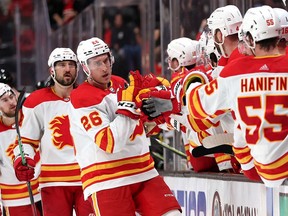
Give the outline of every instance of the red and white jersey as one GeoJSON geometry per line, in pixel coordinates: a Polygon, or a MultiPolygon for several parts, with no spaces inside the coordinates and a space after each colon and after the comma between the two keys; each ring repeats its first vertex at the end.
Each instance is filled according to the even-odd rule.
{"type": "MultiPolygon", "coordinates": [[[[4,125],[0,120],[0,138],[1,142],[0,147],[0,172],[1,170],[0,179],[0,183],[1,197],[3,205],[8,207],[15,206],[21,206],[30,204],[30,200],[27,186],[26,182],[20,181],[16,178],[14,169],[13,164],[15,157],[13,150],[15,146],[15,140],[17,136],[15,125],[9,126],[4,125]]],[[[39,159],[35,169],[35,177],[30,181],[33,195],[34,195],[34,201],[36,202],[40,200],[40,194],[37,189],[38,189],[38,180],[40,161],[39,163],[39,159]]]]}
{"type": "Polygon", "coordinates": [[[211,75],[214,79],[215,78],[219,77],[219,75],[225,66],[229,64],[233,61],[239,58],[244,57],[245,57],[244,55],[239,52],[238,47],[236,47],[232,52],[230,56],[228,57],[230,58],[228,58],[221,56],[219,60],[216,68],[214,69],[213,70],[211,75]]]}
{"type": "Polygon", "coordinates": [[[34,152],[35,149],[40,149],[41,165],[41,171],[39,179],[39,187],[41,188],[49,186],[81,186],[80,168],[76,160],[74,152],[74,143],[69,129],[70,127],[68,113],[70,105],[70,98],[61,98],[54,93],[51,87],[47,87],[33,92],[26,98],[22,108],[24,117],[22,125],[20,129],[21,131],[22,141],[25,152],[31,156],[34,152]]]}
{"type": "Polygon", "coordinates": [[[94,193],[101,190],[109,189],[131,184],[148,180],[159,175],[154,166],[154,162],[149,152],[150,140],[147,138],[141,121],[131,119],[125,116],[116,114],[117,108],[117,89],[124,87],[124,79],[112,75],[110,88],[105,90],[94,87],[87,82],[82,83],[79,87],[71,92],[71,131],[75,144],[76,157],[81,169],[81,175],[85,198],[94,193]]]}
{"type": "Polygon", "coordinates": [[[255,161],[255,166],[264,183],[269,187],[279,186],[288,177],[288,173],[287,169],[288,165],[288,116],[288,56],[280,56],[256,58],[251,56],[248,56],[232,62],[224,68],[219,77],[208,84],[197,87],[197,84],[191,84],[189,91],[187,96],[189,112],[196,118],[205,118],[230,109],[234,111],[237,120],[244,135],[247,145],[251,150],[251,154],[255,161]]]}

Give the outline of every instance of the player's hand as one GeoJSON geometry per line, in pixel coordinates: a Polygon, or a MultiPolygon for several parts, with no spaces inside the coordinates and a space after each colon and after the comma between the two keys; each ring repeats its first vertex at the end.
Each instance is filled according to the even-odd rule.
{"type": "Polygon", "coordinates": [[[27,156],[24,156],[26,160],[26,164],[24,165],[22,164],[22,160],[21,156],[17,156],[14,161],[14,166],[15,174],[18,180],[21,181],[29,181],[34,178],[34,169],[36,165],[35,161],[31,158],[27,156]]]}
{"type": "Polygon", "coordinates": [[[143,104],[141,108],[142,112],[146,115],[150,117],[150,119],[152,119],[161,115],[168,116],[172,114],[173,113],[177,114],[177,113],[181,112],[179,103],[174,99],[165,99],[154,97],[152,97],[148,99],[143,101],[143,104]]]}
{"type": "Polygon", "coordinates": [[[139,119],[140,117],[140,112],[137,111],[137,107],[135,102],[135,98],[142,87],[143,78],[139,72],[140,71],[131,71],[129,77],[130,82],[128,87],[124,89],[119,89],[117,93],[118,103],[118,108],[116,112],[117,114],[121,114],[129,117],[133,119],[139,119]]]}

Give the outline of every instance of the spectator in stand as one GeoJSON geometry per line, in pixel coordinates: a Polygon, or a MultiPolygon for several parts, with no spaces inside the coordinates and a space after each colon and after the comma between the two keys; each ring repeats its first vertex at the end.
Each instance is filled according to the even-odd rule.
{"type": "MultiPolygon", "coordinates": [[[[137,42],[135,33],[134,29],[135,25],[133,22],[130,27],[130,25],[126,25],[123,20],[123,16],[121,12],[119,12],[115,15],[114,20],[114,25],[112,28],[112,32],[111,45],[112,51],[118,61],[119,58],[121,62],[122,59],[122,62],[121,67],[128,68],[123,70],[120,67],[119,70],[122,70],[121,74],[117,74],[126,79],[128,79],[128,71],[131,70],[140,70],[141,68],[141,50],[140,46],[137,42]]],[[[116,72],[117,73],[117,69],[116,72]]]]}
{"type": "Polygon", "coordinates": [[[136,112],[135,105],[135,98],[137,93],[140,89],[143,81],[139,72],[131,72],[129,77],[131,81],[129,88],[123,78],[112,75],[112,70],[113,58],[107,45],[100,38],[92,38],[80,42],[76,52],[85,73],[88,79],[76,88],[71,94],[71,130],[75,143],[76,158],[80,166],[85,198],[89,200],[94,208],[96,215],[108,216],[115,215],[133,215],[138,212],[142,215],[157,215],[174,216],[181,215],[181,208],[171,191],[154,167],[154,163],[149,151],[149,140],[146,136],[143,125],[140,120],[140,113],[136,112]]]}
{"type": "Polygon", "coordinates": [[[154,54],[155,57],[154,62],[155,60],[154,74],[157,76],[161,76],[162,72],[161,54],[161,41],[160,30],[159,28],[155,28],[154,31],[154,39],[155,43],[154,54]]]}
{"type": "Polygon", "coordinates": [[[52,29],[55,30],[59,27],[63,25],[63,16],[64,4],[62,0],[47,0],[47,4],[49,16],[50,24],[52,29]]]}
{"type": "Polygon", "coordinates": [[[93,4],[94,0],[74,0],[74,2],[73,7],[75,11],[79,14],[80,13],[88,6],[92,4],[93,4]]]}
{"type": "Polygon", "coordinates": [[[207,19],[203,19],[200,25],[199,30],[196,35],[196,40],[200,40],[200,38],[203,32],[207,31],[208,26],[207,23],[207,19]]]}
{"type": "Polygon", "coordinates": [[[104,42],[109,46],[107,47],[111,47],[112,33],[111,24],[108,18],[104,18],[103,23],[103,38],[104,42]]]}
{"type": "Polygon", "coordinates": [[[73,2],[75,1],[71,0],[47,0],[47,4],[48,8],[49,16],[51,27],[54,30],[58,29],[57,28],[62,26],[67,23],[77,15],[77,11],[75,11],[73,2]]]}
{"type": "MultiPolygon", "coordinates": [[[[83,190],[81,182],[80,169],[75,157],[74,144],[69,128],[70,126],[68,108],[70,105],[70,93],[76,86],[76,79],[78,75],[78,61],[74,52],[68,48],[55,48],[50,55],[48,61],[50,80],[46,87],[32,92],[25,100],[23,106],[23,114],[24,116],[21,128],[22,141],[25,154],[29,166],[33,161],[34,152],[40,149],[41,165],[41,171],[39,181],[39,188],[41,193],[43,212],[45,216],[55,216],[72,215],[73,209],[75,210],[77,216],[85,216],[93,214],[93,210],[89,202],[84,200],[83,190]]],[[[22,168],[23,165],[14,163],[15,169],[22,168]]],[[[19,151],[18,145],[14,151],[19,151]]]]}
{"type": "Polygon", "coordinates": [[[63,15],[63,23],[66,24],[72,20],[77,15],[77,11],[74,8],[74,0],[66,0],[63,2],[65,2],[64,6],[63,15]]]}
{"type": "MultiPolygon", "coordinates": [[[[22,163],[21,155],[12,153],[15,146],[14,142],[17,136],[15,125],[15,113],[18,95],[17,97],[15,91],[8,85],[1,82],[0,85],[0,137],[1,141],[0,150],[0,184],[1,198],[4,208],[4,215],[8,216],[19,216],[17,215],[29,216],[33,215],[32,208],[27,186],[26,181],[30,180],[31,189],[32,194],[35,203],[37,216],[41,216],[41,197],[38,188],[39,184],[38,179],[40,165],[39,156],[39,152],[35,158],[35,162],[32,164],[35,168],[36,172],[34,178],[34,169],[30,169],[26,167],[24,173],[20,170],[14,171],[13,162],[15,159],[15,163],[22,163]],[[31,179],[27,177],[27,176],[32,177],[31,179]]],[[[23,116],[19,110],[19,121],[22,121],[23,116]]],[[[6,83],[10,83],[10,79],[6,79],[6,83]]],[[[2,75],[1,77],[1,81],[5,81],[2,75]]]]}
{"type": "Polygon", "coordinates": [[[14,16],[14,12],[17,5],[19,7],[20,13],[22,18],[31,18],[33,15],[34,7],[33,0],[11,0],[11,3],[9,5],[9,12],[10,16],[14,16]]]}

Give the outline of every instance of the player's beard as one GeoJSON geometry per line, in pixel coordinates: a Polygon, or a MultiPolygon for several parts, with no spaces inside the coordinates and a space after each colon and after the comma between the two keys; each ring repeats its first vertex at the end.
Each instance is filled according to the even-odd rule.
{"type": "Polygon", "coordinates": [[[14,118],[15,116],[15,109],[14,111],[4,112],[2,112],[2,115],[9,118],[14,118]]]}
{"type": "Polygon", "coordinates": [[[56,76],[55,78],[58,83],[63,86],[69,86],[74,83],[74,82],[76,78],[76,77],[71,74],[71,77],[67,78],[65,78],[65,73],[63,77],[60,77],[56,76]]]}

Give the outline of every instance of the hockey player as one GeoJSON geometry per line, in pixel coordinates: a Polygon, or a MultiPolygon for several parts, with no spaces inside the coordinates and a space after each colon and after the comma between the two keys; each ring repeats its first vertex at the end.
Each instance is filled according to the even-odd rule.
{"type": "Polygon", "coordinates": [[[218,62],[221,56],[217,50],[213,40],[211,30],[207,28],[207,30],[202,33],[199,40],[201,49],[202,54],[203,52],[204,58],[204,65],[205,65],[209,64],[211,68],[212,69],[216,68],[218,64],[218,62]]]}
{"type": "Polygon", "coordinates": [[[202,86],[198,84],[192,83],[186,92],[186,100],[189,112],[196,118],[206,118],[224,110],[233,110],[240,127],[234,130],[240,129],[246,142],[234,142],[235,152],[241,163],[248,159],[244,157],[247,152],[239,151],[238,153],[238,148],[248,147],[253,158],[255,167],[259,175],[267,187],[278,187],[288,176],[287,171],[288,161],[287,130],[287,112],[288,78],[287,73],[288,69],[287,60],[287,56],[280,55],[277,46],[281,29],[279,20],[271,7],[267,6],[262,7],[250,8],[245,14],[242,25],[244,41],[251,50],[254,55],[241,58],[232,62],[224,68],[219,77],[214,80],[210,83],[202,86]]]}
{"type": "Polygon", "coordinates": [[[226,65],[230,62],[235,59],[244,56],[238,52],[238,31],[243,19],[241,13],[238,8],[234,5],[228,5],[223,7],[218,8],[212,13],[208,19],[208,25],[212,33],[212,37],[214,41],[216,47],[221,56],[218,62],[217,69],[213,70],[212,75],[214,78],[217,77],[225,65],[226,65]]]}
{"type": "MultiPolygon", "coordinates": [[[[200,121],[192,118],[186,111],[185,104],[182,104],[181,114],[174,114],[170,115],[171,118],[181,124],[182,135],[188,160],[191,164],[195,172],[206,171],[223,171],[227,172],[234,171],[238,172],[238,168],[236,160],[233,160],[233,164],[229,161],[225,160],[226,158],[224,154],[217,154],[216,157],[218,169],[215,162],[215,158],[208,157],[194,158],[190,150],[202,144],[203,139],[220,132],[224,133],[217,120],[213,120],[209,119],[200,121]]],[[[194,74],[196,78],[198,73],[207,73],[202,70],[206,68],[201,65],[204,61],[200,58],[202,57],[199,47],[200,43],[184,37],[185,38],[178,38],[171,41],[168,46],[167,50],[169,62],[169,67],[172,72],[172,78],[171,83],[173,91],[178,88],[178,80],[190,74],[194,74]]],[[[149,106],[149,110],[144,112],[149,113],[150,111],[150,117],[153,117],[154,113],[163,113],[163,107],[162,103],[160,108],[157,104],[159,99],[154,99],[162,94],[155,95],[150,93],[150,97],[151,103],[149,106]],[[161,112],[156,111],[161,108],[161,112]]],[[[209,82],[209,75],[206,74],[207,82],[209,82]]],[[[227,155],[228,160],[231,158],[227,155]]],[[[144,105],[141,109],[145,109],[144,105]]]]}
{"type": "MultiPolygon", "coordinates": [[[[185,37],[181,37],[173,40],[169,43],[167,49],[169,69],[170,69],[172,74],[171,83],[172,87],[175,83],[175,81],[179,76],[183,76],[188,73],[199,70],[205,73],[207,69],[203,66],[204,61],[201,58],[200,42],[185,37]]],[[[202,139],[210,134],[205,129],[199,129],[195,121],[188,116],[185,112],[185,108],[183,106],[181,114],[171,115],[170,116],[173,121],[177,121],[181,126],[177,127],[181,129],[182,137],[188,162],[195,172],[212,171],[219,171],[214,157],[206,157],[196,158],[191,154],[191,150],[196,147],[202,144],[202,139]]],[[[206,124],[213,124],[212,122],[206,121],[206,124]]]]}
{"type": "Polygon", "coordinates": [[[114,60],[107,45],[100,39],[95,37],[80,42],[77,49],[77,55],[85,73],[87,76],[87,80],[71,93],[71,130],[75,144],[76,157],[80,166],[85,198],[90,201],[95,211],[96,215],[108,216],[115,215],[135,215],[135,211],[143,215],[158,215],[173,216],[180,215],[181,208],[168,186],[167,186],[154,167],[154,163],[152,157],[149,152],[149,140],[146,136],[142,123],[139,119],[141,114],[135,111],[135,98],[141,87],[142,78],[139,72],[130,72],[130,86],[126,87],[123,79],[119,77],[111,75],[112,71],[112,65],[114,60]]]}
{"type": "MultiPolygon", "coordinates": [[[[5,215],[14,216],[22,215],[25,216],[29,216],[33,215],[33,213],[27,186],[26,181],[31,179],[30,183],[34,201],[37,208],[37,215],[41,215],[40,211],[41,207],[41,199],[40,194],[37,189],[38,189],[38,179],[40,162],[37,160],[31,165],[35,167],[35,176],[33,179],[34,173],[34,169],[27,172],[28,167],[23,173],[21,170],[16,170],[14,173],[13,162],[15,158],[13,151],[15,146],[14,142],[17,135],[15,127],[15,114],[17,99],[16,95],[10,86],[4,83],[0,83],[0,110],[1,114],[0,119],[0,137],[1,141],[0,150],[0,170],[1,172],[0,177],[0,181],[1,197],[4,208],[5,215]],[[30,179],[27,178],[27,174],[33,178],[30,179]]],[[[21,164],[21,157],[19,157],[20,162],[21,164]]]]}
{"type": "MultiPolygon", "coordinates": [[[[208,19],[208,25],[211,31],[213,40],[215,45],[221,56],[218,62],[217,67],[213,70],[211,75],[213,78],[217,78],[221,72],[224,67],[234,60],[245,56],[239,52],[238,45],[239,41],[238,36],[239,29],[242,23],[243,18],[238,8],[234,5],[228,5],[223,7],[218,8],[212,13],[208,19]]],[[[234,132],[233,127],[234,129],[235,119],[233,114],[228,109],[222,114],[217,116],[217,117],[221,124],[223,131],[231,135],[234,132]]],[[[226,155],[219,155],[217,161],[223,163],[227,166],[235,167],[236,162],[232,156],[226,155]]],[[[225,140],[223,137],[223,141],[229,142],[230,145],[235,140],[225,140]]],[[[226,134],[220,133],[218,137],[222,136],[225,137],[226,134]]]]}
{"type": "MultiPolygon", "coordinates": [[[[26,99],[23,105],[23,112],[24,116],[23,123],[21,127],[21,133],[23,146],[28,165],[32,162],[35,150],[40,149],[41,165],[41,172],[39,180],[39,184],[42,200],[43,212],[45,216],[53,216],[72,215],[73,208],[77,216],[86,216],[94,212],[89,202],[84,200],[83,192],[80,177],[80,168],[76,160],[74,153],[74,143],[69,129],[70,123],[69,124],[68,108],[70,104],[70,93],[74,87],[78,72],[78,61],[74,52],[68,48],[55,48],[51,53],[48,60],[49,71],[51,79],[48,87],[37,90],[31,93],[26,99]]],[[[16,170],[23,165],[13,163],[16,170]]],[[[15,151],[19,151],[16,146],[15,151]]]]}

